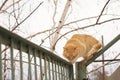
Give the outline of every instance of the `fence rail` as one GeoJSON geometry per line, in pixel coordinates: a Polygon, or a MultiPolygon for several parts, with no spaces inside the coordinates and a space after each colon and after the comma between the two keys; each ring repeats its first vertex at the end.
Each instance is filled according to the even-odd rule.
{"type": "Polygon", "coordinates": [[[42,48],[39,46],[11,32],[5,29],[0,26],[0,80],[74,80],[73,77],[73,65],[64,60],[51,52],[46,50],[47,49],[42,48]]]}

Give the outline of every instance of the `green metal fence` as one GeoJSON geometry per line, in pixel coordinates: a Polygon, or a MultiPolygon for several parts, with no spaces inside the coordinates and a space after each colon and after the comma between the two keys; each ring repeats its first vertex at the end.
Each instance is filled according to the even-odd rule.
{"type": "Polygon", "coordinates": [[[73,65],[67,62],[61,58],[51,52],[48,51],[42,48],[27,40],[5,29],[1,27],[0,28],[0,80],[74,80],[73,77],[73,65]]]}
{"type": "MultiPolygon", "coordinates": [[[[46,50],[35,44],[5,29],[1,27],[0,28],[0,80],[74,80],[74,78],[73,65],[70,63],[64,60],[51,52],[46,50]]],[[[75,70],[76,68],[76,80],[84,80],[82,79],[86,78],[86,67],[90,64],[99,56],[115,43],[119,40],[120,40],[120,34],[117,36],[110,42],[104,47],[96,54],[95,54],[93,58],[92,58],[86,62],[77,62],[76,65],[75,70]]]]}

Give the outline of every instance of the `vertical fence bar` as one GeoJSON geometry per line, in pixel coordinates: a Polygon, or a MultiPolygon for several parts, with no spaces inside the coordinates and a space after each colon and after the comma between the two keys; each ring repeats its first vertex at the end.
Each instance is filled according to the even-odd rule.
{"type": "Polygon", "coordinates": [[[20,51],[19,49],[20,55],[20,80],[23,80],[23,70],[22,57],[22,43],[20,43],[20,51]]]}
{"type": "Polygon", "coordinates": [[[66,63],[64,67],[65,73],[65,80],[67,80],[67,72],[66,63]]]}
{"type": "Polygon", "coordinates": [[[28,70],[28,80],[32,80],[31,71],[31,65],[30,52],[30,47],[28,45],[28,67],[29,65],[28,70]]]}
{"type": "Polygon", "coordinates": [[[66,72],[66,64],[64,64],[64,74],[65,80],[67,79],[66,72]]]}
{"type": "Polygon", "coordinates": [[[67,79],[68,80],[69,78],[69,72],[68,74],[69,70],[67,69],[69,69],[68,65],[66,65],[67,73],[66,71],[67,79]]]}
{"type": "Polygon", "coordinates": [[[13,46],[14,42],[13,44],[13,39],[10,39],[10,51],[11,63],[11,73],[12,77],[11,75],[12,80],[15,80],[15,70],[14,65],[15,67],[14,63],[14,61],[13,57],[14,59],[13,50],[13,46]]]}
{"type": "Polygon", "coordinates": [[[63,78],[61,79],[65,80],[65,68],[63,62],[62,65],[62,76],[63,78]]]}
{"type": "Polygon", "coordinates": [[[48,61],[48,68],[49,80],[51,80],[51,74],[50,67],[51,69],[50,62],[51,60],[49,56],[48,61]]]}
{"type": "Polygon", "coordinates": [[[0,35],[0,80],[2,80],[2,55],[1,46],[2,40],[0,35]]]}
{"type": "Polygon", "coordinates": [[[69,69],[70,70],[69,75],[70,79],[68,80],[74,80],[74,76],[73,65],[68,65],[70,66],[69,69]]]}
{"type": "Polygon", "coordinates": [[[60,75],[59,73],[60,77],[60,80],[62,79],[62,74],[61,70],[62,72],[61,67],[61,61],[59,64],[60,68],[59,66],[60,75]]]}
{"type": "Polygon", "coordinates": [[[35,75],[35,80],[37,80],[37,69],[36,58],[36,49],[34,49],[34,55],[33,53],[34,57],[34,63],[35,75]]]}
{"type": "Polygon", "coordinates": [[[45,80],[47,80],[47,76],[48,64],[46,57],[46,54],[44,54],[44,68],[45,80]]]}
{"type": "Polygon", "coordinates": [[[63,74],[62,63],[61,66],[61,80],[63,80],[63,74]]]}
{"type": "Polygon", "coordinates": [[[62,70],[63,74],[63,80],[65,80],[65,67],[63,63],[63,72],[62,70]]]}
{"type": "Polygon", "coordinates": [[[60,63],[58,61],[58,72],[59,80],[60,80],[60,63]]]}
{"type": "Polygon", "coordinates": [[[39,60],[40,64],[39,62],[40,66],[40,80],[43,80],[43,76],[42,63],[42,54],[43,53],[39,52],[39,60]]]}
{"type": "Polygon", "coordinates": [[[56,79],[54,80],[57,80],[57,72],[56,65],[56,61],[54,61],[55,63],[55,74],[56,72],[55,77],[56,79]]]}
{"type": "Polygon", "coordinates": [[[54,63],[53,65],[54,61],[52,59],[52,76],[53,80],[55,80],[54,75],[54,63]]]}

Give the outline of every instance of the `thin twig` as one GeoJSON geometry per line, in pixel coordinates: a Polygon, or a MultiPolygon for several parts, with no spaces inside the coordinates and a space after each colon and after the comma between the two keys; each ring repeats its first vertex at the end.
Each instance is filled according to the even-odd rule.
{"type": "Polygon", "coordinates": [[[65,26],[76,23],[82,21],[93,19],[98,17],[99,16],[94,16],[92,17],[91,17],[80,19],[73,21],[67,23],[62,26],[65,26]]]}
{"type": "Polygon", "coordinates": [[[9,0],[5,0],[0,7],[0,10],[2,10],[2,9],[7,2],[9,0]]]}
{"type": "Polygon", "coordinates": [[[98,23],[106,7],[110,1],[111,0],[108,0],[104,6],[99,16],[98,15],[98,20],[97,18],[96,25],[98,23]]]}
{"type": "MultiPolygon", "coordinates": [[[[40,32],[38,32],[36,33],[27,37],[26,38],[26,39],[34,37],[37,35],[47,32],[52,30],[54,29],[48,29],[40,32]]],[[[55,29],[57,28],[53,28],[55,29]]]]}
{"type": "MultiPolygon", "coordinates": [[[[23,0],[19,0],[15,2],[6,7],[5,9],[0,11],[0,14],[5,12],[8,13],[7,10],[13,6],[14,3],[14,5],[20,2],[21,1],[23,0]]],[[[22,6],[23,6],[23,5],[22,4],[22,6]]]]}
{"type": "Polygon", "coordinates": [[[57,6],[58,0],[56,0],[55,2],[54,0],[55,9],[52,17],[53,21],[53,28],[54,28],[56,23],[55,22],[55,18],[57,11],[57,6]]]}
{"type": "Polygon", "coordinates": [[[18,20],[18,16],[17,18],[15,10],[15,6],[14,2],[15,4],[14,0],[13,1],[13,7],[14,17],[16,21],[15,25],[16,23],[18,25],[19,24],[18,20]]]}

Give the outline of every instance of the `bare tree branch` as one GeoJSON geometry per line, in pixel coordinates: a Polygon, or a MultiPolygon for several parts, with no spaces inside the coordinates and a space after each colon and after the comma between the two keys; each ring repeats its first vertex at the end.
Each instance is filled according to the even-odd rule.
{"type": "Polygon", "coordinates": [[[75,23],[86,20],[97,18],[99,16],[92,16],[94,17],[90,17],[77,20],[73,21],[70,22],[63,25],[64,26],[65,26],[75,23]]]}
{"type": "Polygon", "coordinates": [[[41,6],[43,2],[41,2],[29,15],[22,20],[19,24],[14,27],[13,28],[11,31],[15,30],[16,28],[29,18],[40,6],[40,4],[41,6]]]}
{"type": "Polygon", "coordinates": [[[108,0],[104,6],[96,22],[96,25],[98,23],[105,9],[108,4],[109,4],[110,0],[108,0]]]}
{"type": "Polygon", "coordinates": [[[48,36],[42,40],[42,43],[40,43],[40,47],[44,42],[44,41],[55,33],[56,33],[57,30],[49,34],[49,36],[48,36]]]}
{"type": "MultiPolygon", "coordinates": [[[[58,5],[58,0],[53,0],[54,7],[54,11],[52,16],[52,20],[53,24],[52,29],[53,30],[49,31],[49,35],[52,31],[53,34],[55,27],[56,29],[55,25],[56,27],[56,23],[55,18],[57,13],[58,5]]],[[[54,38],[55,37],[51,36],[49,38],[50,45],[52,46],[52,40],[54,40],[54,38]]]]}
{"type": "Polygon", "coordinates": [[[0,7],[0,10],[2,10],[2,9],[7,2],[9,0],[5,0],[0,7]]]}
{"type": "MultiPolygon", "coordinates": [[[[65,26],[76,23],[82,21],[93,19],[95,19],[100,15],[96,16],[86,18],[80,19],[73,21],[67,23],[62,26],[65,26]]],[[[115,16],[119,17],[120,15],[108,14],[102,14],[102,16],[106,16],[107,15],[111,16],[115,16]]],[[[97,23],[96,22],[96,24],[97,24],[97,23]]]]}
{"type": "MultiPolygon", "coordinates": [[[[35,37],[36,36],[43,33],[53,30],[53,28],[51,29],[49,29],[39,32],[36,33],[27,37],[26,38],[26,39],[35,37]]],[[[55,27],[55,29],[56,29],[56,28],[55,27]]]]}
{"type": "Polygon", "coordinates": [[[52,19],[53,19],[53,27],[54,29],[56,22],[55,24],[55,19],[57,8],[57,6],[58,0],[56,1],[54,1],[55,8],[52,19]]]}
{"type": "Polygon", "coordinates": [[[11,4],[6,8],[5,9],[0,11],[0,14],[6,12],[6,10],[12,7],[13,5],[14,3],[14,5],[20,2],[21,1],[23,0],[19,0],[11,4]]]}
{"type": "Polygon", "coordinates": [[[56,45],[59,40],[64,36],[70,33],[78,30],[87,28],[92,27],[98,25],[99,25],[112,21],[116,20],[120,20],[120,18],[112,18],[114,19],[105,20],[107,21],[100,22],[96,24],[96,23],[82,27],[72,30],[69,31],[64,34],[58,38],[55,44],[56,45]]]}
{"type": "Polygon", "coordinates": [[[19,24],[18,20],[18,16],[17,18],[15,10],[15,6],[14,2],[15,4],[14,0],[13,1],[13,7],[14,17],[16,21],[15,25],[16,23],[18,25],[19,24]]]}

